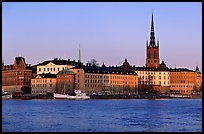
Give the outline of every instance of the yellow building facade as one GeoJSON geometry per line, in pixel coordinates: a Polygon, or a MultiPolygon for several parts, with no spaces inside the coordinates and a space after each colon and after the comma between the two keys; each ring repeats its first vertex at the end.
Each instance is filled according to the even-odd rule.
{"type": "Polygon", "coordinates": [[[174,94],[192,94],[192,93],[196,86],[196,72],[188,69],[186,68],[176,68],[174,69],[170,69],[170,82],[171,86],[170,88],[170,92],[174,94]]]}
{"type": "Polygon", "coordinates": [[[138,83],[138,78],[137,73],[136,73],[133,71],[125,71],[120,69],[107,67],[103,66],[102,67],[90,66],[83,66],[82,68],[78,67],[70,69],[71,70],[76,74],[75,81],[75,88],[84,92],[86,92],[87,95],[96,94],[100,94],[98,93],[105,94],[133,94],[137,93],[138,83]]]}
{"type": "Polygon", "coordinates": [[[40,95],[38,94],[45,95],[49,93],[53,93],[56,89],[56,75],[48,73],[49,74],[40,74],[36,76],[37,77],[31,79],[31,93],[35,95],[40,95]]]}

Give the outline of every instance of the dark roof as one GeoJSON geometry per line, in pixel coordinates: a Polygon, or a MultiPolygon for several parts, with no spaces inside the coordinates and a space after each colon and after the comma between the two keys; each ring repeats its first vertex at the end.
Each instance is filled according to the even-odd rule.
{"type": "Polygon", "coordinates": [[[185,68],[173,68],[175,69],[170,68],[170,72],[195,72],[195,71],[185,68]]]}
{"type": "Polygon", "coordinates": [[[60,71],[56,74],[74,74],[74,72],[66,69],[64,69],[60,71]]]}
{"type": "Polygon", "coordinates": [[[142,66],[144,67],[134,67],[133,69],[136,71],[157,71],[157,68],[151,67],[146,67],[142,66]]]}
{"type": "Polygon", "coordinates": [[[124,63],[123,61],[123,65],[121,67],[122,69],[127,70],[132,70],[133,69],[131,65],[130,66],[129,61],[128,63],[126,58],[124,63]]]}
{"type": "Polygon", "coordinates": [[[15,57],[16,64],[19,65],[21,60],[22,59],[25,64],[25,58],[21,57],[15,57]]]}
{"type": "Polygon", "coordinates": [[[195,71],[196,72],[199,74],[201,74],[200,70],[199,69],[197,65],[195,71]]]}
{"type": "Polygon", "coordinates": [[[54,74],[48,73],[44,73],[42,74],[38,74],[43,78],[56,78],[56,75],[54,74]]]}
{"type": "Polygon", "coordinates": [[[171,71],[169,69],[164,62],[163,60],[162,62],[158,68],[157,67],[157,71],[171,71]]]}
{"type": "Polygon", "coordinates": [[[71,65],[75,66],[79,64],[79,62],[74,60],[72,62],[70,59],[66,60],[62,59],[58,58],[60,59],[55,58],[54,60],[48,60],[43,62],[33,66],[46,65],[51,62],[57,65],[71,65]]]}
{"type": "Polygon", "coordinates": [[[71,69],[76,69],[80,68],[84,69],[85,73],[91,73],[106,74],[115,74],[130,75],[136,75],[138,74],[133,71],[121,69],[120,67],[108,67],[101,65],[103,66],[98,67],[100,66],[86,66],[78,67],[74,67],[71,69]]]}

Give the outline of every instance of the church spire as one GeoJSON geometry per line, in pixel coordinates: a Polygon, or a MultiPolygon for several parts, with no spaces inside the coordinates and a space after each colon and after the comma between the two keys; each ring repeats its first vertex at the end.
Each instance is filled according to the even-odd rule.
{"type": "Polygon", "coordinates": [[[152,12],[152,16],[151,27],[151,31],[155,32],[154,31],[154,25],[153,18],[153,14],[152,12]]]}
{"type": "Polygon", "coordinates": [[[81,62],[81,56],[80,47],[80,43],[79,45],[79,51],[78,55],[79,53],[78,58],[79,62],[81,62]]]}
{"type": "Polygon", "coordinates": [[[150,36],[150,40],[149,47],[156,47],[155,38],[154,27],[153,14],[152,12],[151,28],[150,36]]]}

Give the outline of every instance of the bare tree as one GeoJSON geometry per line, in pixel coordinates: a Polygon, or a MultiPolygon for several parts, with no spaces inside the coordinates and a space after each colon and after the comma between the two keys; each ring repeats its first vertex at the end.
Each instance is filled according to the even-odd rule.
{"type": "Polygon", "coordinates": [[[88,64],[92,66],[95,65],[95,66],[99,66],[99,64],[98,64],[96,59],[91,59],[91,61],[88,61],[88,64]]]}

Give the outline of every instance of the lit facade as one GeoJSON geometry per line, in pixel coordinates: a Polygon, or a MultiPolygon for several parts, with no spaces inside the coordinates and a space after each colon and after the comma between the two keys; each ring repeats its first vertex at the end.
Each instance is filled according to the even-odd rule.
{"type": "Polygon", "coordinates": [[[4,89],[4,91],[11,92],[21,92],[30,93],[31,89],[31,84],[32,72],[32,68],[28,65],[26,64],[25,59],[24,57],[16,57],[13,65],[2,65],[2,89],[4,89]]]}
{"type": "Polygon", "coordinates": [[[173,69],[170,69],[170,86],[171,84],[170,91],[171,93],[180,94],[192,94],[193,91],[196,85],[196,75],[195,71],[190,70],[186,68],[177,68],[173,69]]]}
{"type": "Polygon", "coordinates": [[[59,71],[56,76],[57,76],[56,93],[66,94],[74,91],[75,87],[75,76],[74,72],[73,72],[69,70],[66,69],[59,71]]]}
{"type": "Polygon", "coordinates": [[[66,60],[54,58],[56,59],[52,60],[45,61],[42,63],[38,64],[34,66],[36,69],[36,73],[39,74],[47,73],[56,74],[60,71],[64,69],[69,69],[76,66],[79,63],[74,60],[72,62],[70,59],[66,60]]]}
{"type": "Polygon", "coordinates": [[[72,69],[75,74],[76,74],[76,78],[75,80],[76,86],[75,86],[77,90],[82,90],[80,91],[86,92],[86,94],[90,95],[94,93],[113,94],[133,94],[137,93],[138,83],[138,78],[137,74],[133,71],[126,71],[116,68],[106,67],[103,65],[102,67],[90,66],[77,67],[72,69]]]}
{"type": "Polygon", "coordinates": [[[39,74],[34,78],[31,79],[31,84],[32,88],[31,93],[35,95],[40,95],[38,94],[45,95],[49,93],[53,93],[56,89],[56,76],[57,75],[53,74],[48,73],[46,74],[42,73],[44,74],[39,74]]]}

